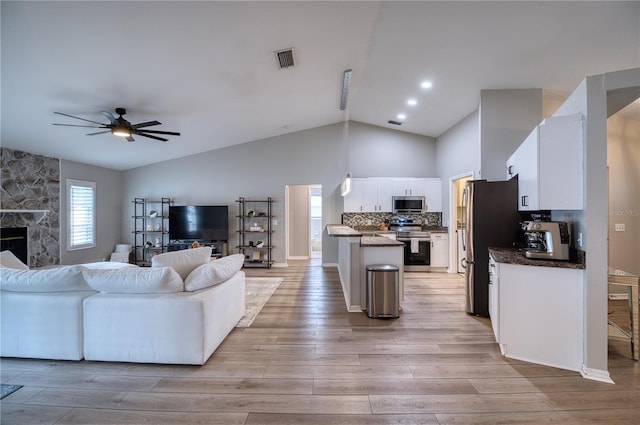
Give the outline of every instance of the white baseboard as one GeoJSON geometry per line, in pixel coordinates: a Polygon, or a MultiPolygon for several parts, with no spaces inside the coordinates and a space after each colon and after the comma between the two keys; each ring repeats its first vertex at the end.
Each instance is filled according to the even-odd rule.
{"type": "Polygon", "coordinates": [[[607,370],[602,370],[590,368],[587,367],[583,364],[580,372],[583,378],[605,383],[616,384],[611,378],[607,370]]]}
{"type": "Polygon", "coordinates": [[[308,256],[289,256],[288,259],[291,260],[308,260],[311,258],[308,256]]]}
{"type": "Polygon", "coordinates": [[[272,268],[284,268],[288,267],[288,263],[273,263],[272,266],[272,268]]]}
{"type": "Polygon", "coordinates": [[[338,264],[336,263],[322,263],[322,267],[333,267],[338,268],[338,264]]]}

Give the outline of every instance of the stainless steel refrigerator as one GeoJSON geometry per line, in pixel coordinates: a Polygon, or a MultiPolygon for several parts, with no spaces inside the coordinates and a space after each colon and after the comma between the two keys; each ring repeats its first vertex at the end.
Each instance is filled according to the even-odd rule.
{"type": "Polygon", "coordinates": [[[488,246],[505,247],[512,247],[518,235],[519,223],[517,177],[507,181],[498,181],[474,180],[468,181],[463,193],[464,221],[462,228],[464,233],[462,239],[465,244],[466,256],[462,261],[465,268],[466,298],[466,311],[471,314],[485,317],[489,317],[488,302],[489,280],[488,263],[489,257],[488,246]]]}

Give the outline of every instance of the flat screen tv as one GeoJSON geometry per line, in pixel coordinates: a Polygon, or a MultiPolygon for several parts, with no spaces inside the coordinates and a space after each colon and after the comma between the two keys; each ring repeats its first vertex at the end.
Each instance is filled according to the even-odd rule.
{"type": "Polygon", "coordinates": [[[228,240],[228,206],[169,206],[169,238],[172,240],[194,240],[217,241],[224,241],[228,240]]]}

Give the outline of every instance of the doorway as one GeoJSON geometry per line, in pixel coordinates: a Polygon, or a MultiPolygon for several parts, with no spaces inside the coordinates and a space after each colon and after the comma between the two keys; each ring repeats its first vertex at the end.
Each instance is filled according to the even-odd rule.
{"type": "Polygon", "coordinates": [[[287,259],[298,260],[322,257],[322,185],[287,185],[285,193],[286,223],[286,245],[287,259]]]}
{"type": "Polygon", "coordinates": [[[323,231],[322,222],[322,187],[319,185],[312,185],[310,188],[310,222],[311,224],[310,229],[311,233],[310,237],[311,243],[310,249],[312,258],[322,258],[322,229],[323,231]]]}

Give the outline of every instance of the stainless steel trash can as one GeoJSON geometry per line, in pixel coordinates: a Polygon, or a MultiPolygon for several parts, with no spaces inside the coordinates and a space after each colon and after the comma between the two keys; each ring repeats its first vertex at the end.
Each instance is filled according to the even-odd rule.
{"type": "Polygon", "coordinates": [[[366,266],[366,313],[368,317],[375,318],[399,318],[399,268],[393,265],[377,264],[366,266]]]}

